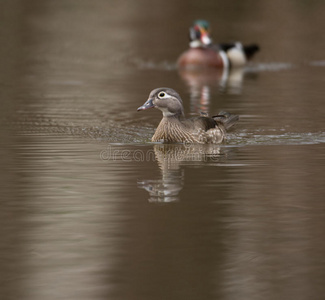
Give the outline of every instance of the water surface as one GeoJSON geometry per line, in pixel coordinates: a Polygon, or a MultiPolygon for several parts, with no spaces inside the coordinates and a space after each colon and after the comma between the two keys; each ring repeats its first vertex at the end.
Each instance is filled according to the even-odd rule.
{"type": "Polygon", "coordinates": [[[225,2],[215,1],[166,3],[159,0],[154,7],[147,1],[113,3],[105,1],[18,1],[4,1],[4,15],[1,22],[1,57],[6,58],[1,66],[1,192],[0,229],[2,240],[0,248],[0,299],[267,299],[322,299],[324,294],[325,265],[324,260],[325,209],[324,174],[325,145],[324,120],[324,53],[322,1],[225,2]],[[150,139],[161,117],[160,111],[135,111],[146,100],[151,90],[161,86],[172,87],[181,94],[188,116],[202,111],[212,114],[225,110],[241,115],[240,121],[224,145],[167,145],[150,143],[150,139]],[[203,17],[210,21],[216,41],[240,39],[245,42],[258,42],[262,50],[247,67],[226,74],[218,71],[199,73],[177,71],[176,58],[187,46],[187,29],[192,20],[203,17]]]}

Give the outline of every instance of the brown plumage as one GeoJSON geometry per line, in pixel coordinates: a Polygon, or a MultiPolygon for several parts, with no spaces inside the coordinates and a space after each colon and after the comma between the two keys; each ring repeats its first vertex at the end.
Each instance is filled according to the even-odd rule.
{"type": "Polygon", "coordinates": [[[172,89],[168,88],[158,88],[150,92],[149,98],[142,106],[138,108],[138,111],[153,108],[160,109],[163,113],[163,117],[152,139],[153,142],[177,143],[192,143],[209,144],[207,143],[217,144],[221,143],[225,138],[227,130],[231,127],[238,121],[239,117],[225,112],[221,112],[217,115],[213,117],[199,116],[188,119],[185,120],[182,100],[178,93],[172,89]]]}

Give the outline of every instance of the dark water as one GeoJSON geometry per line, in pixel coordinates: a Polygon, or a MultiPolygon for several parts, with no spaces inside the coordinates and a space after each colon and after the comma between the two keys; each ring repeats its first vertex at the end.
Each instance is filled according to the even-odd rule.
{"type": "Polygon", "coordinates": [[[325,142],[324,119],[325,74],[323,1],[175,1],[171,4],[164,1],[23,1],[2,1],[0,36],[1,133],[0,286],[0,299],[320,299],[324,299],[325,263],[325,202],[324,179],[325,142]],[[137,113],[136,108],[143,104],[151,90],[161,86],[173,87],[181,94],[188,114],[204,111],[212,114],[224,109],[239,114],[242,119],[224,145],[162,145],[149,142],[162,114],[153,110],[137,113]],[[258,42],[262,50],[246,68],[226,74],[216,72],[200,74],[178,72],[175,66],[176,57],[187,47],[187,28],[195,18],[206,18],[212,23],[214,39],[222,41],[240,39],[244,42],[258,42]]]}

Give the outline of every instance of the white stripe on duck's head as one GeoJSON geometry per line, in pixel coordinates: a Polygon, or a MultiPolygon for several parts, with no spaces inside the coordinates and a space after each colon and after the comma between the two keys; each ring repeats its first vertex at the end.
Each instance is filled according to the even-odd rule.
{"type": "Polygon", "coordinates": [[[170,88],[166,88],[162,87],[164,88],[159,88],[155,89],[150,92],[148,100],[141,106],[136,110],[138,111],[145,110],[151,108],[156,108],[162,111],[164,117],[175,116],[184,116],[184,113],[182,100],[178,93],[174,90],[170,88]]]}

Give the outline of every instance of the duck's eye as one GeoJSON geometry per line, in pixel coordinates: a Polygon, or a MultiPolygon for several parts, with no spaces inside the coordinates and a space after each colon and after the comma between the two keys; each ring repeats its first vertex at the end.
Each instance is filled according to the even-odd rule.
{"type": "Polygon", "coordinates": [[[162,92],[161,91],[158,95],[159,98],[164,98],[166,95],[166,93],[162,92]]]}

